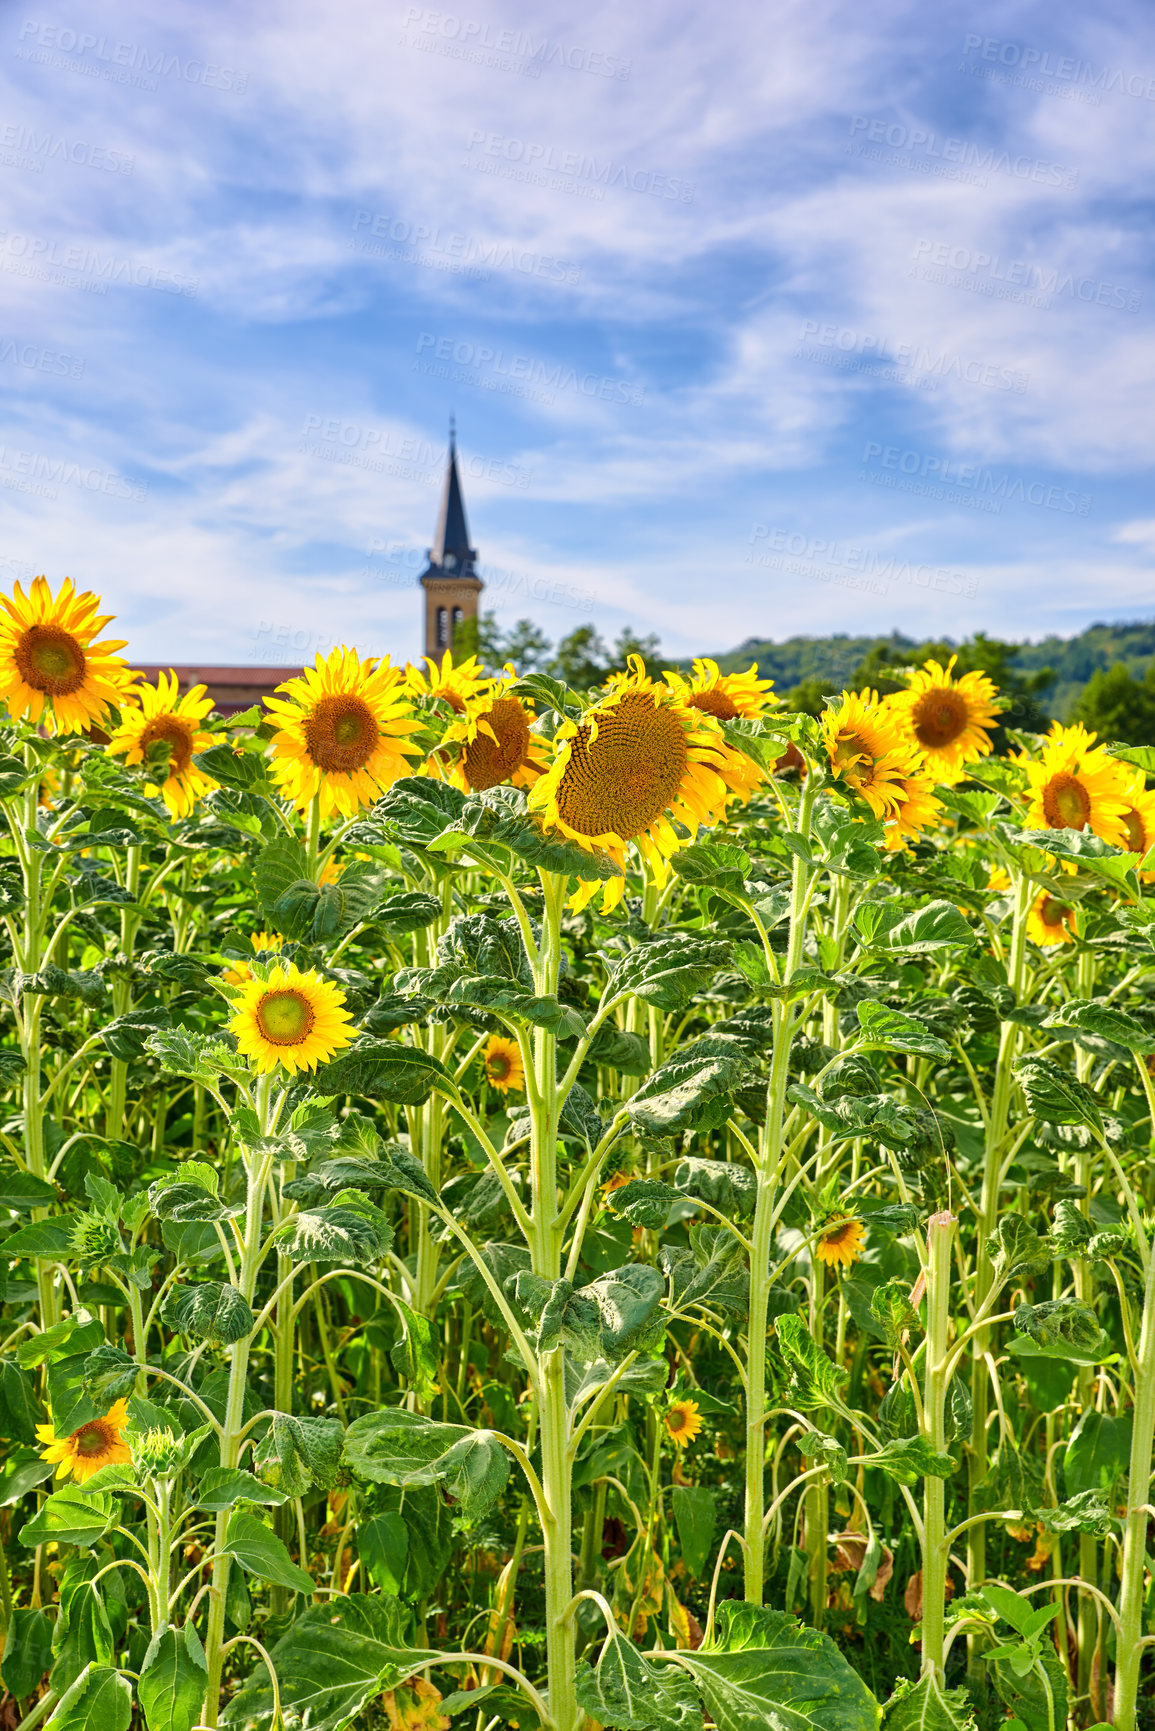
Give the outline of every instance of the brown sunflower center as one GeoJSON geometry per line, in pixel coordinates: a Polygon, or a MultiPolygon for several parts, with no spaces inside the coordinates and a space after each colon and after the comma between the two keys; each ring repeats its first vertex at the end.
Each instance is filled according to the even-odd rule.
{"type": "Polygon", "coordinates": [[[463,714],[466,707],[463,695],[455,689],[448,685],[441,688],[436,694],[449,704],[456,713],[463,714]]]}
{"type": "Polygon", "coordinates": [[[486,1067],[491,1081],[502,1082],[508,1079],[512,1071],[512,1061],[508,1054],[497,1052],[489,1055],[486,1061],[486,1067]]]}
{"type": "Polygon", "coordinates": [[[482,731],[468,744],[464,756],[464,773],[472,791],[483,791],[507,780],[524,760],[529,744],[529,721],[520,704],[513,698],[498,699],[482,719],[492,730],[493,736],[482,731]]]}
{"type": "Polygon", "coordinates": [[[962,694],[952,689],[934,688],[922,694],[913,707],[912,714],[913,731],[924,749],[934,750],[950,747],[965,731],[970,720],[966,701],[962,694]]]}
{"type": "Polygon", "coordinates": [[[563,821],[579,835],[592,836],[614,833],[626,841],[644,832],[673,800],[690,764],[685,735],[678,719],[669,708],[655,708],[651,698],[635,691],[599,715],[597,738],[591,742],[589,727],[579,729],[557,791],[558,808],[563,821]]]}
{"type": "Polygon", "coordinates": [[[321,697],[304,724],[305,739],[312,762],[323,771],[333,773],[349,773],[362,769],[376,750],[380,736],[378,723],[367,703],[354,694],[337,694],[321,697]]]}
{"type": "Polygon", "coordinates": [[[695,692],[688,700],[689,706],[709,714],[720,720],[734,720],[740,712],[729,695],[718,687],[695,692]]]}
{"type": "Polygon", "coordinates": [[[1127,832],[1128,842],[1128,850],[1142,855],[1146,853],[1149,843],[1144,822],[1135,807],[1129,807],[1124,814],[1123,821],[1127,832]]]}
{"type": "Polygon", "coordinates": [[[685,1408],[675,1406],[670,1409],[667,1416],[667,1428],[672,1433],[678,1433],[687,1428],[689,1423],[689,1413],[685,1408]]]}
{"type": "Polygon", "coordinates": [[[1043,807],[1048,826],[1052,828],[1070,828],[1082,831],[1091,813],[1091,801],[1087,790],[1077,777],[1067,772],[1059,772],[1048,781],[1043,791],[1043,807]]]}
{"type": "Polygon", "coordinates": [[[73,1444],[76,1453],[85,1458],[90,1458],[100,1455],[113,1446],[114,1439],[107,1424],[102,1420],[95,1420],[81,1427],[74,1435],[73,1444]]]}
{"type": "Polygon", "coordinates": [[[167,744],[170,752],[169,763],[169,775],[180,775],[187,771],[191,763],[193,751],[193,730],[174,715],[158,716],[150,721],[143,730],[140,739],[141,748],[147,754],[149,747],[157,743],[167,744]]]}
{"type": "Polygon", "coordinates": [[[32,625],[23,632],[14,649],[16,664],[25,683],[33,689],[54,697],[72,695],[82,684],[86,675],[87,662],[81,645],[71,633],[57,626],[32,625]]]}
{"type": "Polygon", "coordinates": [[[295,989],[267,992],[260,1000],[256,1009],[256,1018],[262,1034],[272,1044],[284,1046],[302,1045],[312,1031],[315,1019],[313,1008],[306,997],[295,989]]]}
{"type": "Polygon", "coordinates": [[[1070,920],[1073,911],[1070,905],[1062,903],[1049,895],[1045,895],[1042,900],[1039,911],[1042,922],[1046,927],[1056,928],[1070,920]]]}

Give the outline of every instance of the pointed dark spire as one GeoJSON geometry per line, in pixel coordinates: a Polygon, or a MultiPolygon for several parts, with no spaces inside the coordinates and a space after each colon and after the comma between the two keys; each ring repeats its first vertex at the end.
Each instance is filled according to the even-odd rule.
{"type": "Polygon", "coordinates": [[[475,550],[471,548],[456,458],[455,421],[451,416],[447,469],[433,544],[429,553],[430,565],[456,575],[472,575],[475,550]]]}

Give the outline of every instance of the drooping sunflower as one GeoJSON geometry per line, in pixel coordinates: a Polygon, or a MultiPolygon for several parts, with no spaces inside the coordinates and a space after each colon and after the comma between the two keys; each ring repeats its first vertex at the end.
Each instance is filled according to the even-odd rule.
{"type": "Polygon", "coordinates": [[[822,1227],[815,1249],[818,1260],[828,1266],[840,1265],[849,1268],[862,1253],[865,1230],[858,1217],[845,1215],[828,1223],[822,1227]]]}
{"type": "Polygon", "coordinates": [[[101,598],[89,590],[77,594],[70,578],[65,579],[55,599],[45,577],[37,576],[26,597],[18,581],[11,597],[0,594],[0,696],[13,719],[26,716],[35,726],[48,711],[58,735],[80,732],[100,723],[110,706],[119,705],[132,677],[125,663],[113,652],[126,646],[124,640],[94,641],[113,616],[99,614],[101,598]]]}
{"type": "Polygon", "coordinates": [[[495,1090],[504,1093],[523,1090],[525,1082],[525,1074],[520,1047],[516,1041],[501,1035],[492,1035],[483,1049],[483,1065],[486,1084],[495,1090]]]}
{"type": "Polygon", "coordinates": [[[67,1436],[57,1439],[52,1423],[36,1426],[37,1441],[46,1445],[39,1458],[57,1465],[57,1477],[61,1479],[71,1476],[81,1485],[106,1465],[131,1462],[132,1454],[124,1438],[129,1421],[126,1399],[121,1399],[102,1417],[89,1421],[67,1436]]]}
{"type": "Polygon", "coordinates": [[[405,758],[421,754],[407,737],[421,726],[411,710],[401,669],[369,657],[362,663],[355,650],[339,646],[326,657],[318,653],[315,666],[276,688],[287,696],[263,699],[280,729],[274,737],[271,773],[284,794],[303,809],[318,795],[323,819],[337,812],[350,817],[374,801],[408,768],[405,758]]]}
{"type": "Polygon", "coordinates": [[[293,964],[277,963],[265,979],[254,976],[244,984],[228,1029],[235,1035],[240,1053],[251,1060],[256,1071],[267,1074],[279,1065],[294,1074],[328,1061],[338,1049],[348,1045],[353,1037],[350,1014],[343,1007],[346,995],[335,984],[321,979],[315,970],[301,971],[293,964]]]}
{"type": "Polygon", "coordinates": [[[965,764],[992,751],[991,731],[997,724],[997,688],[986,674],[974,671],[953,678],[957,657],[952,655],[945,668],[935,660],[929,660],[910,677],[909,687],[884,699],[884,705],[900,718],[904,735],[925,755],[926,769],[936,783],[950,784],[962,778],[965,764]]]}
{"type": "Polygon", "coordinates": [[[701,1430],[703,1422],[698,1404],[692,1399],[681,1397],[671,1402],[664,1416],[664,1426],[676,1448],[682,1449],[695,1439],[701,1430]]]}
{"type": "Polygon", "coordinates": [[[464,714],[468,703],[488,687],[491,681],[475,655],[454,665],[452,653],[448,648],[439,663],[429,657],[424,658],[428,674],[419,666],[410,663],[405,670],[406,689],[413,697],[428,696],[442,699],[459,714],[464,714]]]}
{"type": "Polygon", "coordinates": [[[1037,897],[1028,913],[1026,930],[1028,937],[1040,947],[1046,947],[1074,941],[1074,907],[1044,891],[1037,897]]]}
{"type": "Polygon", "coordinates": [[[728,747],[713,719],[689,708],[671,688],[650,679],[639,656],[631,656],[627,673],[612,676],[607,693],[577,722],[567,721],[557,731],[553,766],[531,789],[528,803],[547,823],[589,852],[605,851],[625,870],[627,844],[634,843],[660,884],[666,880],[669,858],[696,835],[698,825],[717,825],[732,798],[746,798],[763,774],[748,758],[728,747]]]}
{"type": "Polygon", "coordinates": [[[121,726],[113,733],[108,746],[109,753],[123,755],[128,764],[144,763],[152,746],[163,743],[169,747],[168,770],[159,790],[174,819],[190,816],[198,799],[219,785],[193,763],[193,755],[210,747],[214,737],[197,725],[212,711],[213,703],[204,684],[193,686],[182,698],[174,670],[167,675],[160,672],[156,686],[144,685],[132,690],[132,706],[123,708],[121,726]]]}
{"type": "Polygon", "coordinates": [[[942,804],[934,795],[935,777],[921,769],[917,774],[900,778],[898,784],[900,800],[893,813],[893,821],[886,826],[886,850],[891,851],[905,850],[907,843],[937,822],[943,810],[942,804]]]}
{"type": "Polygon", "coordinates": [[[508,691],[508,681],[495,683],[489,692],[470,698],[459,718],[449,725],[429,763],[433,772],[467,792],[479,792],[503,783],[529,789],[548,767],[549,749],[546,741],[531,732],[534,711],[508,691]]]}
{"type": "Polygon", "coordinates": [[[688,706],[713,716],[720,721],[758,717],[780,700],[772,693],[773,680],[759,680],[756,661],[745,673],[722,674],[713,659],[694,659],[692,676],[688,678],[672,669],[663,675],[664,680],[688,706]]]}
{"type": "Polygon", "coordinates": [[[845,692],[837,706],[825,710],[820,719],[823,739],[833,774],[862,796],[878,819],[893,816],[904,801],[903,783],[918,773],[921,753],[902,734],[895,714],[879,702],[876,693],[868,690],[859,693],[845,692]]]}
{"type": "Polygon", "coordinates": [[[1038,761],[1023,758],[1032,798],[1027,815],[1027,825],[1039,828],[1090,830],[1103,840],[1126,850],[1129,840],[1126,815],[1132,804],[1129,795],[1129,769],[1119,760],[1110,757],[1102,746],[1094,745],[1096,736],[1078,724],[1066,728],[1056,721],[1051,728],[1038,761]]]}
{"type": "MultiPolygon", "coordinates": [[[[250,943],[255,954],[280,951],[284,941],[280,934],[262,931],[250,935],[250,943]]],[[[242,986],[253,978],[251,967],[247,960],[237,958],[221,977],[227,985],[242,986]]]]}
{"type": "MultiPolygon", "coordinates": [[[[1126,830],[1128,851],[1139,854],[1141,860],[1155,843],[1155,791],[1146,790],[1144,773],[1139,769],[1126,786],[1124,794],[1126,805],[1123,815],[1123,822],[1126,830]]],[[[1143,881],[1155,881],[1155,872],[1142,872],[1143,881]]]]}

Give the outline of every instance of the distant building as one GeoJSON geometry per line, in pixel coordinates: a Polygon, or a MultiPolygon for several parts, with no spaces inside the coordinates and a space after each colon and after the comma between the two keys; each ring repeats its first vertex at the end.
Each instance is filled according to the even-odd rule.
{"type": "Polygon", "coordinates": [[[483,583],[474,570],[478,551],[470,546],[456,456],[455,429],[451,420],[448,463],[433,545],[428,552],[428,566],[419,579],[425,594],[425,655],[439,660],[452,644],[455,632],[465,621],[477,618],[483,583]]]}
{"type": "MultiPolygon", "coordinates": [[[[177,679],[181,695],[199,683],[205,686],[217,712],[225,716],[239,713],[260,702],[263,696],[272,695],[277,686],[301,673],[301,665],[287,666],[184,665],[171,667],[177,679]]],[[[160,673],[169,674],[170,664],[133,664],[135,669],[143,674],[149,683],[155,684],[160,673]]]]}
{"type": "MultiPolygon", "coordinates": [[[[451,645],[455,631],[466,621],[477,618],[483,582],[475,573],[477,551],[470,546],[456,455],[455,428],[451,420],[447,469],[432,547],[427,551],[428,565],[419,580],[424,591],[424,654],[439,659],[451,645]]],[[[218,713],[228,716],[243,712],[302,671],[299,665],[274,666],[186,665],[172,667],[182,694],[195,685],[203,683],[218,713]]],[[[161,672],[169,673],[170,665],[145,664],[138,669],[153,684],[161,672]]]]}

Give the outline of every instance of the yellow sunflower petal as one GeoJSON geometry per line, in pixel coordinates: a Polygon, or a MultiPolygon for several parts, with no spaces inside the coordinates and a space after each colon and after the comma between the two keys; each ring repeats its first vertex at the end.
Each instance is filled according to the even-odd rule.
{"type": "Polygon", "coordinates": [[[304,973],[291,963],[274,965],[266,980],[254,977],[244,982],[229,1027],[237,1040],[238,1048],[260,1074],[270,1072],[279,1065],[294,1074],[327,1061],[352,1040],[351,1015],[344,1009],[345,995],[334,983],[322,980],[314,969],[304,973]]]}
{"type": "Polygon", "coordinates": [[[123,641],[94,642],[112,616],[99,614],[100,598],[91,592],[77,593],[67,577],[55,597],[45,577],[35,577],[27,597],[17,581],[12,596],[0,595],[0,697],[13,718],[26,717],[34,726],[49,715],[58,734],[84,731],[102,722],[109,708],[121,703],[132,676],[114,651],[124,647],[123,641]]]}
{"type": "Polygon", "coordinates": [[[263,699],[279,729],[274,738],[270,773],[284,794],[303,809],[318,795],[322,818],[337,812],[350,817],[375,801],[408,767],[406,758],[420,753],[407,737],[421,726],[412,711],[401,670],[371,658],[362,662],[355,651],[341,647],[327,657],[317,654],[315,667],[276,688],[287,695],[263,699]]]}
{"type": "Polygon", "coordinates": [[[111,754],[123,756],[129,765],[145,761],[152,746],[162,744],[169,747],[168,770],[159,790],[173,818],[189,817],[199,799],[219,785],[193,763],[193,757],[213,744],[213,735],[198,725],[214,707],[204,685],[193,686],[182,698],[175,672],[159,674],[156,686],[144,685],[132,690],[132,706],[122,710],[121,726],[113,733],[107,748],[111,754]]]}

